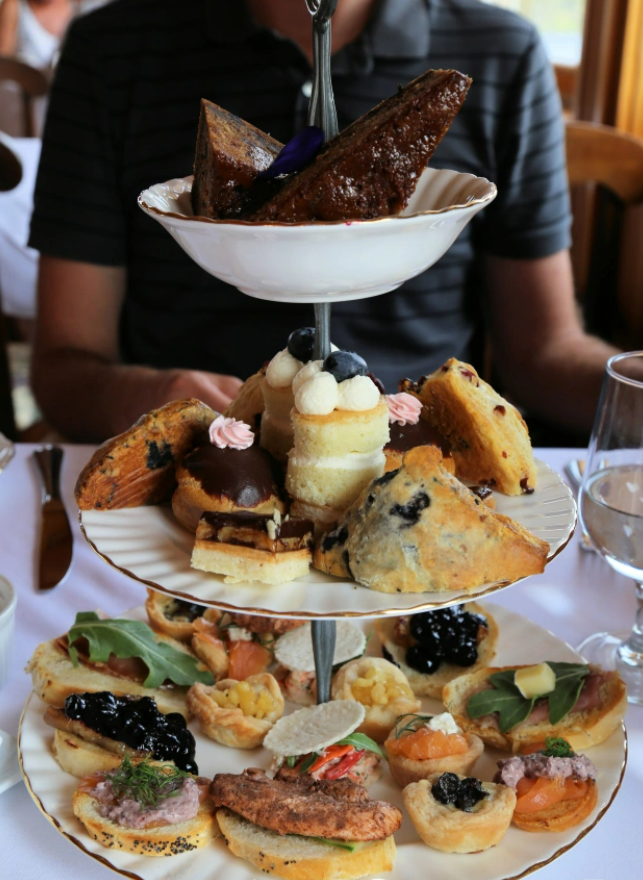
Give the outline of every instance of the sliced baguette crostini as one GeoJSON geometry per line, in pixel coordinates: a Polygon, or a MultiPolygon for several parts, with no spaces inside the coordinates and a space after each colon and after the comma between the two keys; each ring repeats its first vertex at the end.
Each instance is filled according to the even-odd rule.
{"type": "Polygon", "coordinates": [[[627,693],[625,685],[616,672],[606,672],[595,666],[589,666],[590,673],[602,676],[598,682],[598,706],[582,711],[570,711],[558,724],[550,725],[548,718],[534,723],[523,722],[507,732],[501,733],[495,714],[474,719],[469,716],[467,709],[468,700],[475,694],[490,687],[489,676],[497,672],[527,668],[527,664],[503,667],[490,667],[456,678],[446,685],[443,691],[443,700],[445,707],[464,731],[476,734],[485,744],[516,753],[529,751],[541,747],[548,737],[561,737],[568,741],[575,751],[583,751],[604,741],[617,729],[622,722],[627,706],[627,693]]]}

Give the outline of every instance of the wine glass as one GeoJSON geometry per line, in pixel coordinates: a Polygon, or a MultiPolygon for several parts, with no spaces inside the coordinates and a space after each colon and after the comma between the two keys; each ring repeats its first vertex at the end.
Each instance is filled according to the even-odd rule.
{"type": "Polygon", "coordinates": [[[631,632],[596,633],[584,640],[578,649],[587,660],[608,669],[617,669],[627,685],[629,701],[643,704],[643,351],[616,355],[608,360],[586,464],[580,496],[580,515],[583,526],[596,549],[616,571],[635,580],[637,596],[637,613],[631,632]]]}

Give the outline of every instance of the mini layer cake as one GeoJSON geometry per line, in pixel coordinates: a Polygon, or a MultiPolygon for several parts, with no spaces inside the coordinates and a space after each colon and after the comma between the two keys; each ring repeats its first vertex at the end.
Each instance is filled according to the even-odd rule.
{"type": "Polygon", "coordinates": [[[191,563],[193,568],[225,575],[225,581],[230,583],[252,581],[274,584],[290,581],[307,574],[312,558],[313,534],[313,523],[309,520],[295,517],[283,519],[276,510],[273,517],[244,513],[233,514],[210,512],[204,513],[198,525],[191,563]]]}
{"type": "Polygon", "coordinates": [[[455,465],[448,442],[442,434],[430,425],[426,419],[421,417],[422,405],[417,396],[404,392],[393,395],[387,395],[386,399],[389,411],[389,424],[390,438],[384,449],[386,460],[385,472],[398,469],[401,465],[404,453],[417,446],[429,445],[438,447],[442,452],[444,468],[451,473],[455,473],[455,465]]]}
{"type": "Polygon", "coordinates": [[[372,480],[384,473],[385,459],[383,448],[388,440],[388,408],[376,385],[368,376],[366,363],[354,353],[335,351],[324,361],[311,362],[306,369],[309,377],[300,382],[298,375],[293,384],[295,390],[295,407],[292,412],[294,447],[289,456],[285,487],[293,499],[293,512],[304,513],[324,528],[334,522],[372,480]]]}
{"type": "Polygon", "coordinates": [[[183,459],[177,470],[178,485],[172,499],[173,512],[181,524],[194,532],[204,510],[226,513],[241,512],[272,515],[274,511],[285,512],[286,506],[283,497],[283,480],[280,466],[266,451],[253,444],[254,436],[246,424],[219,415],[210,426],[210,444],[199,447],[183,459]]]}
{"type": "Polygon", "coordinates": [[[291,419],[291,412],[294,406],[293,380],[306,364],[312,361],[315,337],[315,329],[311,327],[303,327],[290,334],[286,348],[275,355],[266,368],[262,384],[264,407],[261,423],[261,446],[268,450],[281,464],[286,464],[289,452],[293,446],[293,429],[291,419]]]}
{"type": "Polygon", "coordinates": [[[416,394],[424,405],[426,416],[431,424],[445,435],[451,445],[457,476],[465,480],[495,489],[507,495],[531,494],[536,488],[536,469],[527,427],[519,411],[480,378],[472,366],[451,358],[440,368],[411,387],[403,389],[416,394]]]}

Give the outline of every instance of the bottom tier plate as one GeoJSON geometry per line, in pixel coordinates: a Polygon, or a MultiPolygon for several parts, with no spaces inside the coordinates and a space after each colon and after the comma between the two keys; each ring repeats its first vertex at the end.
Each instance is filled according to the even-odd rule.
{"type": "MultiPolygon", "coordinates": [[[[200,850],[166,859],[142,857],[106,849],[93,840],[72,814],[71,799],[78,782],[59,768],[51,754],[52,729],[43,722],[44,703],[32,693],[25,705],[18,738],[20,762],[26,785],[39,810],[68,840],[92,858],[134,880],[208,880],[216,876],[229,880],[250,880],[257,875],[252,865],[231,855],[221,839],[200,850]]],[[[397,856],[394,870],[385,876],[393,880],[407,880],[412,877],[436,876],[443,880],[470,880],[474,873],[476,880],[517,880],[558,858],[592,830],[611,805],[620,787],[625,769],[627,750],[626,732],[624,726],[601,745],[590,750],[588,754],[598,769],[598,803],[593,813],[581,824],[563,833],[527,833],[512,827],[498,846],[474,856],[450,855],[434,851],[421,842],[406,814],[400,831],[396,834],[397,856]]],[[[495,664],[531,663],[543,660],[579,661],[579,655],[548,631],[501,607],[489,604],[489,610],[497,620],[500,633],[495,664]]],[[[219,772],[239,772],[250,766],[269,767],[270,755],[264,750],[246,751],[231,749],[218,745],[201,734],[195,722],[190,722],[197,741],[196,755],[201,775],[210,777],[219,772]]],[[[385,768],[380,780],[369,789],[372,797],[388,800],[402,808],[401,791],[385,768]]],[[[473,771],[482,779],[491,780],[495,770],[495,761],[504,754],[487,748],[473,771]]],[[[439,701],[423,700],[423,708],[430,713],[440,711],[439,701]]],[[[137,609],[126,616],[145,619],[144,609],[137,609]]],[[[369,654],[380,650],[375,637],[369,645],[369,654]]],[[[286,713],[299,707],[286,703],[286,713]]]]}

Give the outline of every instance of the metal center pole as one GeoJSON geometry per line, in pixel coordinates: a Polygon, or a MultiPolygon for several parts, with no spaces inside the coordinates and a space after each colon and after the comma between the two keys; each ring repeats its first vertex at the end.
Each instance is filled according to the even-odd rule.
{"type": "Polygon", "coordinates": [[[314,620],[312,624],[312,633],[313,649],[316,671],[317,695],[317,704],[330,701],[330,688],[336,637],[336,622],[332,620],[314,620]]]}
{"type": "MultiPolygon", "coordinates": [[[[309,9],[313,15],[313,84],[308,113],[308,124],[317,126],[323,130],[325,142],[338,134],[338,124],[331,79],[331,30],[330,21],[338,0],[323,0],[319,5],[308,2],[309,9]]],[[[330,701],[330,686],[336,638],[336,624],[334,620],[314,620],[312,624],[312,637],[316,671],[317,691],[317,704],[330,701]]],[[[330,353],[330,336],[331,306],[328,301],[314,304],[315,322],[315,336],[314,359],[325,359],[330,353]]]]}

